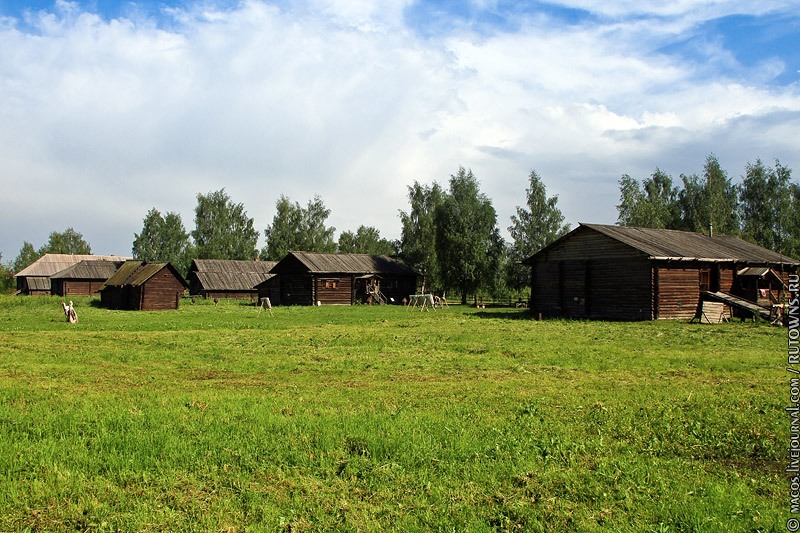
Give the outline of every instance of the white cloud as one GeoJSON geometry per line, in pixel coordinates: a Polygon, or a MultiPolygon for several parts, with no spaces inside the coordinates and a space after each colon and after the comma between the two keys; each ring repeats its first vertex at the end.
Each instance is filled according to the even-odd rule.
{"type": "Polygon", "coordinates": [[[148,208],[179,212],[191,230],[196,195],[224,187],[234,201],[243,203],[261,231],[272,221],[275,202],[281,193],[303,204],[317,193],[332,211],[329,222],[342,232],[364,224],[378,227],[386,238],[399,238],[398,209],[407,209],[406,186],[415,181],[445,183],[460,165],[472,168],[497,208],[501,229],[523,197],[530,169],[537,169],[571,221],[614,222],[618,177],[624,172],[641,178],[658,166],[675,174],[696,172],[712,150],[735,175],[747,159],[780,157],[789,167],[800,163],[800,151],[786,140],[797,137],[800,100],[797,85],[778,89],[756,84],[778,70],[777,63],[766,64],[756,81],[716,79],[699,66],[653,52],[692,25],[679,21],[697,5],[685,1],[665,12],[654,4],[635,9],[654,18],[554,27],[548,19],[527,19],[517,31],[479,37],[465,33],[423,39],[402,23],[406,0],[381,5],[359,0],[332,0],[278,7],[251,0],[229,10],[207,6],[169,11],[170,20],[159,24],[140,13],[110,21],[83,11],[74,3],[59,3],[55,13],[30,13],[25,28],[6,19],[0,25],[0,151],[4,190],[14,192],[0,214],[0,253],[12,260],[25,239],[40,247],[49,232],[71,226],[82,232],[97,253],[126,254],[148,208]]]}

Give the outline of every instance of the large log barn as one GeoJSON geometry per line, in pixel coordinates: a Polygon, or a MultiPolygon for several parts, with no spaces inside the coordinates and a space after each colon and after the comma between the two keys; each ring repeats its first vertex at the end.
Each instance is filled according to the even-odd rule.
{"type": "Polygon", "coordinates": [[[101,304],[112,309],[135,310],[164,310],[175,309],[179,307],[180,298],[184,290],[188,289],[188,284],[172,265],[166,262],[157,262],[149,263],[137,260],[131,260],[125,262],[114,275],[109,278],[100,290],[101,296],[101,304]]]}
{"type": "Polygon", "coordinates": [[[271,272],[278,275],[275,279],[259,285],[261,297],[268,296],[274,305],[350,305],[370,301],[371,291],[377,286],[385,301],[391,303],[401,303],[403,299],[416,292],[418,273],[398,259],[386,255],[314,253],[295,251],[290,253],[275,265],[271,272]]]}
{"type": "Polygon", "coordinates": [[[749,314],[769,315],[769,305],[779,305],[790,273],[797,273],[799,261],[732,236],[713,236],[683,231],[590,224],[581,224],[576,229],[542,249],[523,262],[531,267],[532,292],[530,306],[534,316],[583,318],[609,320],[691,319],[697,316],[701,300],[714,300],[731,306],[733,314],[747,315],[750,303],[759,305],[750,309],[749,314]]]}

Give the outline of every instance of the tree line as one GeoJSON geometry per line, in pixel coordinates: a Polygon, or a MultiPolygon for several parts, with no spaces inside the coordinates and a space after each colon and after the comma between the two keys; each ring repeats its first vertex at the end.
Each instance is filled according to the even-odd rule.
{"type": "MultiPolygon", "coordinates": [[[[416,181],[407,189],[408,210],[398,210],[402,233],[399,240],[386,240],[375,227],[361,226],[354,231],[344,231],[335,239],[336,229],[326,223],[331,212],[317,195],[304,206],[284,195],[278,197],[274,218],[264,231],[266,246],[257,250],[258,233],[243,204],[234,202],[224,189],[197,195],[193,230],[187,231],[179,214],[150,209],[144,217],[141,231],[134,234],[131,256],[148,261],[169,261],[185,274],[193,258],[279,261],[290,251],[360,253],[399,256],[424,275],[425,289],[467,303],[469,297],[525,298],[530,289],[529,269],[520,262],[569,231],[556,196],[548,196],[544,183],[535,169],[529,173],[524,205],[517,206],[507,228],[510,240],[503,239],[492,202],[480,189],[480,183],[471,170],[462,167],[450,177],[446,188],[438,183],[424,184],[416,181]]],[[[696,231],[739,236],[763,246],[796,257],[800,256],[800,186],[791,180],[791,170],[776,161],[772,168],[759,161],[748,163],[740,183],[734,185],[713,154],[706,158],[702,175],[680,175],[681,187],[674,183],[672,177],[657,168],[651,176],[640,182],[624,173],[619,182],[620,202],[617,207],[619,225],[696,231]]],[[[26,241],[14,262],[0,265],[7,288],[11,286],[10,276],[46,253],[91,254],[91,248],[73,228],[51,234],[47,244],[37,250],[26,241]]]]}
{"type": "Polygon", "coordinates": [[[620,178],[620,202],[618,206],[618,224],[625,226],[660,228],[738,236],[753,243],[795,258],[800,257],[800,185],[791,180],[791,169],[776,160],[772,167],[759,160],[747,164],[740,182],[735,185],[713,154],[706,158],[702,175],[680,175],[680,184],[676,185],[671,176],[658,168],[640,183],[626,174],[620,178]]]}

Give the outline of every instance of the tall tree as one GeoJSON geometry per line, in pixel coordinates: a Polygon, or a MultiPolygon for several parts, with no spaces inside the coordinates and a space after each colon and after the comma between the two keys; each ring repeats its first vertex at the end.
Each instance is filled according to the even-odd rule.
{"type": "Polygon", "coordinates": [[[725,172],[720,166],[718,159],[712,154],[707,157],[702,179],[696,175],[682,176],[684,188],[679,194],[678,203],[680,208],[681,220],[679,229],[707,233],[713,230],[715,234],[735,235],[739,234],[738,209],[738,197],[737,190],[725,172]]]}
{"type": "Polygon", "coordinates": [[[10,292],[14,285],[14,277],[13,279],[14,272],[13,268],[11,264],[7,264],[2,262],[2,255],[0,252],[0,293],[10,292]]]}
{"type": "Polygon", "coordinates": [[[40,258],[44,254],[35,250],[34,246],[29,241],[24,241],[19,253],[12,264],[13,270],[17,273],[40,258]]]}
{"type": "Polygon", "coordinates": [[[512,239],[510,250],[510,262],[508,270],[508,285],[518,291],[529,284],[530,269],[521,265],[521,261],[529,257],[548,244],[554,241],[569,231],[569,225],[564,223],[565,218],[557,205],[558,195],[547,197],[545,186],[537,172],[533,169],[529,176],[529,185],[526,191],[526,208],[517,206],[515,215],[511,216],[511,225],[508,229],[512,239]]]}
{"type": "Polygon", "coordinates": [[[786,239],[781,252],[795,259],[800,258],[800,184],[793,182],[789,184],[789,206],[786,212],[781,214],[783,225],[786,229],[786,239]]]}
{"type": "Polygon", "coordinates": [[[139,259],[147,261],[168,261],[185,275],[190,267],[192,248],[189,236],[183,224],[179,214],[168,212],[163,215],[156,209],[152,207],[148,212],[143,221],[143,227],[141,233],[135,234],[132,246],[132,255],[139,259]]]}
{"type": "Polygon", "coordinates": [[[490,200],[480,191],[478,182],[471,170],[465,170],[462,166],[456,175],[451,175],[449,190],[435,212],[436,238],[439,267],[444,285],[460,292],[462,305],[467,303],[467,294],[473,293],[486,283],[491,274],[490,269],[492,262],[490,255],[495,245],[496,212],[490,200]]]}
{"type": "Polygon", "coordinates": [[[678,188],[673,185],[672,179],[668,174],[657,168],[650,177],[645,180],[640,188],[638,182],[628,175],[623,175],[620,181],[620,203],[617,207],[618,211],[618,223],[623,226],[657,228],[676,228],[679,224],[678,188]]]}
{"type": "Polygon", "coordinates": [[[61,254],[70,254],[87,255],[92,253],[90,245],[84,240],[83,235],[70,227],[62,232],[51,232],[48,241],[40,250],[40,256],[46,253],[61,254]]]}
{"type": "Polygon", "coordinates": [[[219,191],[211,192],[206,195],[198,194],[197,199],[198,203],[195,209],[195,228],[192,232],[198,258],[209,259],[229,259],[242,260],[253,259],[257,257],[256,245],[259,233],[253,228],[253,219],[248,217],[242,203],[234,204],[223,188],[219,191]]]}
{"type": "Polygon", "coordinates": [[[326,226],[326,221],[331,211],[325,207],[322,200],[318,195],[309,201],[306,208],[301,207],[299,203],[292,201],[282,194],[276,203],[276,213],[271,224],[265,229],[266,245],[260,254],[264,259],[277,261],[282,259],[289,251],[302,251],[324,253],[331,253],[336,251],[336,243],[333,237],[336,228],[326,226]]]}
{"type": "Polygon", "coordinates": [[[435,212],[444,199],[444,190],[436,183],[430,186],[424,186],[415,181],[413,185],[408,187],[409,212],[399,211],[402,227],[400,246],[400,252],[405,261],[424,274],[424,282],[429,289],[441,291],[442,285],[437,255],[435,212]]]}
{"type": "Polygon", "coordinates": [[[338,251],[344,253],[355,253],[379,255],[391,255],[396,253],[396,249],[392,242],[380,237],[380,232],[375,228],[361,225],[354,234],[352,231],[345,231],[340,234],[338,241],[338,251]]]}
{"type": "Polygon", "coordinates": [[[335,227],[330,226],[326,226],[326,221],[332,211],[326,208],[321,198],[315,195],[313,199],[309,201],[305,210],[302,229],[306,239],[304,250],[322,253],[335,253],[337,245],[334,239],[335,227]]]}
{"type": "Polygon", "coordinates": [[[758,158],[755,163],[746,164],[746,172],[739,189],[740,210],[743,237],[769,249],[779,251],[784,249],[788,236],[788,229],[784,214],[789,212],[791,205],[791,191],[790,187],[791,171],[776,161],[775,169],[769,168],[758,158]]]}

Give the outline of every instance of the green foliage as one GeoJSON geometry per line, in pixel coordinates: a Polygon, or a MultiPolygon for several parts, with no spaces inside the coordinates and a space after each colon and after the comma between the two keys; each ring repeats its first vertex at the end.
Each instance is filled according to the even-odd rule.
{"type": "Polygon", "coordinates": [[[435,211],[443,201],[445,193],[437,183],[430,186],[424,186],[415,181],[413,185],[408,187],[408,199],[410,203],[410,209],[408,213],[400,210],[399,214],[402,225],[400,246],[401,254],[406,262],[425,275],[425,285],[431,290],[442,291],[442,281],[437,256],[435,211]]]}
{"type": "Polygon", "coordinates": [[[134,234],[134,240],[132,246],[132,257],[146,261],[168,261],[186,276],[192,259],[192,246],[179,214],[168,212],[163,215],[153,207],[144,218],[141,234],[134,234]]]}
{"type": "Polygon", "coordinates": [[[13,277],[14,273],[13,265],[9,263],[10,264],[3,263],[2,258],[2,253],[0,253],[0,293],[7,293],[12,291],[15,286],[15,281],[13,277]]]}
{"type": "Polygon", "coordinates": [[[48,253],[57,254],[67,254],[88,255],[92,253],[90,245],[84,240],[82,234],[70,227],[62,232],[51,232],[48,241],[39,251],[40,256],[48,253]]]}
{"type": "Polygon", "coordinates": [[[683,184],[683,190],[679,194],[678,202],[681,213],[681,225],[678,229],[707,233],[713,228],[714,233],[728,235],[738,235],[740,231],[738,217],[738,211],[737,190],[721,167],[716,157],[712,154],[707,157],[702,179],[696,175],[682,176],[683,184]]]}
{"type": "Polygon", "coordinates": [[[790,223],[787,216],[791,211],[791,170],[776,161],[774,169],[766,167],[759,158],[755,163],[748,163],[739,191],[740,211],[743,237],[772,250],[781,251],[785,250],[788,244],[790,223]]]}
{"type": "Polygon", "coordinates": [[[235,301],[184,303],[177,312],[111,312],[76,298],[79,324],[65,323],[58,298],[0,297],[0,470],[0,531],[76,531],[279,531],[779,531],[785,527],[788,484],[784,471],[790,429],[784,410],[788,379],[769,357],[786,352],[786,330],[751,323],[704,326],[675,321],[632,323],[532,321],[527,313],[511,310],[480,311],[460,306],[424,313],[393,306],[275,307],[274,318],[235,301]]]}
{"type": "Polygon", "coordinates": [[[336,228],[326,226],[326,221],[330,214],[330,210],[325,207],[322,200],[318,195],[309,201],[306,208],[301,207],[297,202],[292,203],[288,197],[281,195],[276,204],[276,213],[273,219],[273,223],[265,229],[266,245],[261,253],[261,257],[266,260],[279,261],[291,251],[301,251],[323,253],[335,253],[337,245],[333,237],[336,228]]]}
{"type": "Polygon", "coordinates": [[[380,232],[375,228],[362,225],[358,228],[356,232],[344,231],[340,236],[338,242],[338,251],[342,253],[354,253],[380,255],[392,255],[398,253],[393,243],[380,237],[380,232]]]}
{"type": "Polygon", "coordinates": [[[43,253],[37,252],[31,243],[27,241],[24,241],[19,253],[15,259],[12,266],[15,272],[18,272],[25,268],[37,260],[42,257],[43,253]]]}
{"type": "Polygon", "coordinates": [[[657,168],[650,178],[646,179],[640,188],[639,183],[628,175],[623,175],[620,181],[620,203],[617,207],[618,211],[618,222],[621,226],[674,229],[680,225],[679,189],[672,185],[672,177],[657,168]]]}
{"type": "Polygon", "coordinates": [[[470,170],[465,170],[462,166],[456,175],[451,175],[449,190],[435,210],[434,219],[436,230],[436,246],[438,263],[443,285],[449,289],[457,290],[461,296],[461,302],[465,304],[469,293],[474,293],[494,274],[491,270],[493,263],[491,253],[497,249],[496,214],[491,202],[480,190],[478,181],[470,170]]]}
{"type": "Polygon", "coordinates": [[[529,186],[526,190],[526,208],[517,206],[515,215],[510,216],[512,225],[508,228],[512,239],[510,251],[510,259],[507,269],[509,286],[518,290],[530,285],[530,268],[519,263],[565,234],[569,231],[569,225],[564,223],[564,216],[557,206],[558,196],[547,197],[545,186],[537,172],[533,169],[529,176],[529,186]]]}
{"type": "Polygon", "coordinates": [[[223,188],[218,191],[197,195],[198,204],[195,209],[195,229],[191,232],[195,245],[195,254],[198,258],[209,259],[251,260],[257,258],[256,246],[258,234],[253,225],[253,219],[248,217],[242,203],[234,204],[223,188]]]}

